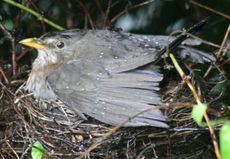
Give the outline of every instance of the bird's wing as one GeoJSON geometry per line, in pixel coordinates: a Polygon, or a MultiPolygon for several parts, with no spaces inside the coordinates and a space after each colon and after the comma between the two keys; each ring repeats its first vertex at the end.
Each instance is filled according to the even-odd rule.
{"type": "MultiPolygon", "coordinates": [[[[74,53],[75,51],[75,58],[89,59],[99,61],[104,65],[105,69],[111,72],[117,73],[126,71],[137,68],[144,65],[148,64],[154,61],[158,57],[158,53],[166,46],[175,39],[175,37],[165,36],[150,36],[130,34],[116,32],[112,31],[104,30],[98,30],[96,31],[90,30],[79,39],[77,35],[76,42],[72,48],[75,48],[74,53]]],[[[195,45],[200,43],[193,40],[187,40],[186,44],[195,45]]]]}
{"type": "Polygon", "coordinates": [[[98,62],[89,60],[76,60],[61,66],[50,75],[47,78],[49,84],[56,94],[59,99],[70,106],[82,116],[86,114],[102,122],[113,125],[119,124],[130,118],[131,119],[124,126],[144,126],[149,125],[159,127],[169,127],[165,123],[165,119],[160,110],[154,108],[153,104],[160,103],[160,98],[157,93],[158,88],[158,84],[162,79],[162,75],[156,71],[136,70],[118,73],[111,73],[105,70],[103,65],[98,62]],[[147,109],[152,109],[132,119],[131,117],[147,109]]]}
{"type": "Polygon", "coordinates": [[[162,46],[160,46],[154,42],[146,44],[147,39],[142,38],[133,36],[126,34],[122,34],[118,32],[108,31],[98,30],[100,31],[92,31],[92,30],[85,34],[80,40],[76,40],[76,42],[72,48],[75,48],[75,57],[73,58],[95,60],[102,63],[107,71],[111,72],[116,73],[127,71],[144,65],[154,61],[157,56],[157,51],[161,50],[162,46]]]}

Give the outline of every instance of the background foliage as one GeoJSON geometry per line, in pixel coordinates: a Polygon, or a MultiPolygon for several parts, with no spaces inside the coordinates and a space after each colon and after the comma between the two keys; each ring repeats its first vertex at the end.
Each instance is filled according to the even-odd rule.
{"type": "MultiPolygon", "coordinates": [[[[220,46],[229,24],[230,16],[230,4],[229,0],[221,0],[221,1],[209,0],[198,1],[186,0],[97,0],[14,0],[41,14],[41,19],[46,18],[67,29],[73,28],[90,29],[110,29],[141,34],[153,35],[157,34],[166,35],[184,28],[188,28],[198,21],[209,16],[209,21],[205,28],[199,33],[199,37],[220,46]],[[211,8],[217,11],[210,10],[211,8]]],[[[89,147],[93,141],[97,139],[94,134],[92,139],[88,138],[88,132],[100,132],[107,131],[109,128],[83,126],[78,129],[87,133],[83,135],[74,135],[64,134],[60,140],[56,138],[53,143],[52,136],[58,131],[64,132],[68,130],[66,127],[55,127],[56,131],[46,129],[47,125],[37,124],[40,123],[33,118],[29,109],[14,104],[17,97],[14,93],[25,80],[32,61],[36,55],[33,49],[23,48],[17,42],[27,37],[41,36],[45,32],[57,30],[43,21],[26,12],[21,9],[11,5],[2,0],[0,3],[0,22],[1,26],[0,37],[0,80],[1,84],[0,119],[0,153],[0,158],[15,157],[29,157],[28,151],[30,146],[38,139],[43,139],[45,149],[50,152],[53,150],[57,153],[52,157],[61,157],[60,152],[67,158],[73,154],[78,156],[77,152],[83,151],[89,147]],[[73,138],[78,141],[73,145],[73,138]],[[49,145],[62,145],[59,147],[49,145]],[[35,130],[31,133],[27,130],[35,130]],[[48,134],[46,137],[40,134],[48,134]],[[38,131],[40,127],[41,132],[38,131]]],[[[204,155],[208,158],[215,158],[211,144],[211,138],[209,138],[209,132],[203,129],[194,129],[194,132],[188,131],[184,131],[181,133],[170,132],[165,133],[165,130],[156,130],[152,127],[138,130],[128,129],[123,129],[107,140],[107,144],[97,149],[90,156],[95,157],[107,158],[111,156],[115,158],[121,157],[125,158],[139,158],[159,155],[170,158],[181,156],[181,158],[191,156],[196,158],[204,155]],[[156,138],[152,133],[156,131],[161,135],[156,138]],[[157,151],[157,155],[155,153],[155,147],[157,151]],[[179,145],[172,145],[176,143],[179,145]]],[[[225,55],[220,58],[216,64],[219,69],[213,69],[208,79],[201,78],[211,64],[206,64],[194,65],[190,63],[187,65],[192,69],[194,83],[201,85],[203,101],[208,101],[211,106],[211,117],[215,118],[219,116],[225,118],[229,116],[230,93],[229,80],[229,61],[230,51],[226,50],[225,55]]],[[[171,115],[176,123],[172,126],[185,128],[188,127],[195,127],[193,122],[187,120],[187,116],[190,116],[191,109],[183,109],[183,112],[179,107],[176,114],[171,115]]],[[[220,48],[207,45],[203,45],[197,48],[214,55],[220,48]]],[[[172,78],[176,72],[168,72],[166,69],[166,80],[173,81],[178,83],[179,77],[172,78]]],[[[186,96],[191,100],[182,100],[182,102],[192,102],[190,94],[186,96]]],[[[175,87],[172,81],[168,86],[175,87]]],[[[226,46],[230,45],[227,37],[226,46]]]]}

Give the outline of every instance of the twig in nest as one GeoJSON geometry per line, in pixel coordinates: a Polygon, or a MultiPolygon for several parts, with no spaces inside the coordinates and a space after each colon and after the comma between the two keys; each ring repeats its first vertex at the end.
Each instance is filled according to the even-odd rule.
{"type": "Polygon", "coordinates": [[[131,120],[144,113],[152,110],[153,109],[162,109],[162,106],[155,106],[155,107],[144,110],[140,112],[129,118],[122,123],[116,126],[106,133],[101,139],[101,140],[95,143],[86,150],[79,158],[84,158],[89,155],[90,152],[102,144],[104,140],[116,132],[128,122],[131,120]]]}

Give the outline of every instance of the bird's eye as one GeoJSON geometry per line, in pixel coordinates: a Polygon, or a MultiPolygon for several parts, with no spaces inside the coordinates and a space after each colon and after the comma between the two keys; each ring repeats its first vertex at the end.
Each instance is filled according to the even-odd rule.
{"type": "Polygon", "coordinates": [[[56,45],[58,48],[63,48],[65,44],[63,43],[65,42],[57,42],[56,45]]]}

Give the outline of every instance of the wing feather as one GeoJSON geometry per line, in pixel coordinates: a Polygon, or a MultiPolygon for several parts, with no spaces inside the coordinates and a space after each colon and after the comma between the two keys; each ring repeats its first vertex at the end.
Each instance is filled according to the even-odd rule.
{"type": "Polygon", "coordinates": [[[151,110],[140,115],[128,121],[124,126],[147,126],[149,125],[159,127],[169,127],[165,122],[165,118],[162,114],[160,110],[154,108],[153,104],[160,103],[160,98],[157,93],[158,85],[162,78],[162,75],[156,71],[132,70],[126,72],[116,73],[112,73],[107,71],[95,61],[79,60],[61,66],[49,76],[47,79],[51,87],[57,95],[59,99],[71,107],[82,116],[85,114],[105,123],[113,125],[119,124],[145,110],[152,108],[151,110]]]}

